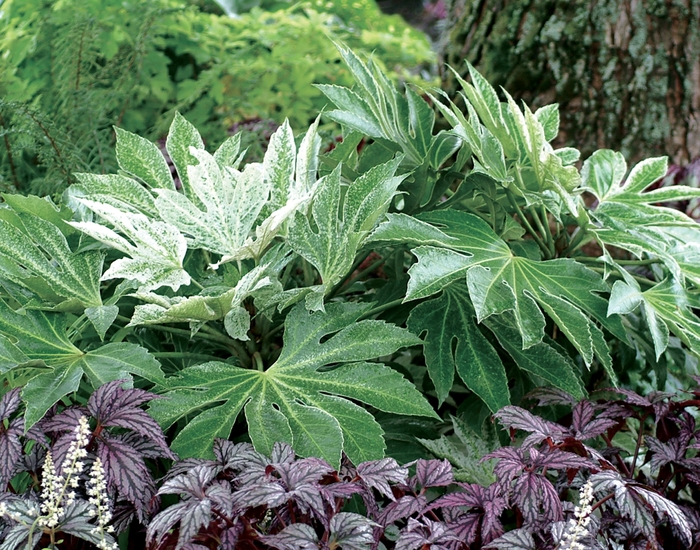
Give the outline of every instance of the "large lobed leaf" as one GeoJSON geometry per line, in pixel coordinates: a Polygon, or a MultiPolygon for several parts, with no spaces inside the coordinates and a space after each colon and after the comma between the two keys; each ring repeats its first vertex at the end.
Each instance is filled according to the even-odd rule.
{"type": "Polygon", "coordinates": [[[209,453],[214,437],[228,437],[235,420],[244,406],[250,434],[257,451],[269,453],[275,440],[291,443],[298,455],[322,457],[337,467],[342,449],[355,463],[382,457],[384,448],[381,428],[367,411],[349,400],[357,400],[387,412],[435,417],[435,413],[416,389],[397,372],[379,363],[366,363],[367,359],[390,354],[402,347],[422,343],[419,339],[404,329],[379,321],[356,321],[369,306],[345,303],[328,305],[325,312],[309,313],[301,303],[288,314],[285,324],[284,345],[279,359],[265,371],[246,370],[226,363],[212,362],[188,368],[162,383],[168,399],[151,404],[150,412],[165,428],[186,415],[190,420],[173,442],[173,450],[182,456],[201,456],[209,453]]]}
{"type": "Polygon", "coordinates": [[[131,378],[131,373],[152,381],[161,380],[163,375],[158,362],[142,347],[129,343],[110,343],[85,353],[71,342],[66,333],[67,316],[63,314],[39,311],[15,312],[0,299],[0,357],[13,357],[0,365],[0,374],[20,366],[32,376],[22,389],[22,399],[26,402],[25,429],[29,429],[45,414],[47,410],[63,397],[77,390],[84,375],[94,389],[110,381],[131,378]],[[15,344],[1,335],[14,339],[15,344]]]}

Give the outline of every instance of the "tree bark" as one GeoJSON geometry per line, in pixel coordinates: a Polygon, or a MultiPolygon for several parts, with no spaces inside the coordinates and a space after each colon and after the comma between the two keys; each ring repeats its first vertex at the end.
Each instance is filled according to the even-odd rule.
{"type": "MultiPolygon", "coordinates": [[[[557,144],[578,147],[585,157],[599,147],[621,150],[630,162],[651,156],[668,155],[674,163],[683,165],[700,154],[700,0],[452,0],[439,46],[442,59],[465,76],[467,58],[495,87],[502,86],[517,99],[523,99],[533,108],[555,102],[560,104],[562,128],[557,144]]],[[[458,87],[452,72],[445,69],[443,76],[445,88],[455,93],[458,87]]]]}

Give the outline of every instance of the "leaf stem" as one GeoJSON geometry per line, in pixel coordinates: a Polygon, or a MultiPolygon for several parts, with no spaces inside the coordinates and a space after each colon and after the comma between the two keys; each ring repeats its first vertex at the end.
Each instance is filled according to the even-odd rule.
{"type": "Polygon", "coordinates": [[[568,256],[584,243],[584,240],[587,234],[588,233],[586,229],[579,226],[575,230],[569,243],[567,247],[562,251],[561,256],[568,256]]]}
{"type": "Polygon", "coordinates": [[[335,296],[336,294],[345,284],[352,276],[354,272],[370,255],[373,252],[370,250],[365,254],[360,257],[358,257],[346,274],[340,281],[333,286],[328,294],[329,299],[335,296]]]}
{"type": "Polygon", "coordinates": [[[363,320],[383,312],[384,311],[392,308],[402,304],[404,299],[405,298],[400,298],[375,307],[369,310],[362,315],[358,320],[363,320]]]}
{"type": "Polygon", "coordinates": [[[207,360],[222,360],[218,357],[213,355],[188,352],[179,351],[175,352],[152,352],[149,354],[158,359],[184,359],[207,360]]]}
{"type": "Polygon", "coordinates": [[[542,251],[546,259],[551,259],[550,251],[546,244],[542,240],[539,234],[534,229],[518,204],[512,192],[508,189],[506,189],[506,194],[511,205],[513,207],[521,221],[525,226],[527,230],[538,245],[542,251]]]}
{"type": "MultiPolygon", "coordinates": [[[[616,259],[615,262],[620,265],[641,266],[650,265],[659,263],[663,263],[660,259],[656,258],[649,258],[642,260],[620,260],[616,259]]],[[[602,263],[603,261],[600,257],[596,258],[585,256],[579,257],[574,257],[575,260],[583,262],[598,263],[602,263]]]]}

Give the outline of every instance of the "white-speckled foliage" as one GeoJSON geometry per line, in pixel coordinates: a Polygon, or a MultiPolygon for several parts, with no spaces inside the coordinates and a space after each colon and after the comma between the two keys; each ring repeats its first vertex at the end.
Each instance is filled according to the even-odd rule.
{"type": "Polygon", "coordinates": [[[56,402],[109,381],[138,376],[166,397],[151,404],[151,413],[174,432],[173,448],[183,456],[205,456],[216,437],[248,437],[259,451],[269,452],[276,441],[286,441],[302,456],[321,456],[337,467],[344,451],[355,463],[381,457],[386,450],[385,431],[397,415],[436,417],[425,395],[441,406],[496,412],[531,384],[550,384],[581,398],[585,395],[585,368],[615,385],[622,356],[662,378],[672,362],[684,371],[700,353],[697,288],[700,283],[700,225],[663,203],[700,198],[700,190],[686,187],[649,189],[666,171],[665,159],[644,160],[629,171],[620,154],[599,150],[577,168],[578,150],[551,146],[560,122],[556,105],[533,111],[498,93],[470,66],[471,82],[462,81],[464,109],[436,92],[431,102],[452,128],[435,132],[433,107],[415,89],[399,93],[378,67],[340,46],[340,53],[359,84],[352,90],[336,86],[319,87],[337,107],[326,115],[343,126],[342,140],[326,141],[318,119],[297,139],[287,121],[276,130],[262,159],[247,161],[240,134],[230,137],[211,155],[194,126],[176,114],[165,145],[177,179],[159,147],[140,137],[117,129],[118,174],[77,174],[60,207],[37,197],[7,196],[0,208],[0,374],[12,385],[22,385],[28,427],[56,402]]]}

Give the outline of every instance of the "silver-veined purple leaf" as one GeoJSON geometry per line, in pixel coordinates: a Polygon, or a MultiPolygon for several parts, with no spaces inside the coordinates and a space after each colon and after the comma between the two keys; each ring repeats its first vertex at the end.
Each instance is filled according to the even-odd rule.
{"type": "Polygon", "coordinates": [[[373,488],[392,500],[395,500],[389,483],[404,483],[407,481],[408,469],[399,465],[395,459],[391,458],[385,458],[379,460],[361,463],[357,468],[357,475],[368,487],[373,488]]]}
{"type": "Polygon", "coordinates": [[[301,523],[297,523],[289,525],[277,534],[260,537],[262,542],[279,550],[315,550],[319,548],[319,540],[317,534],[310,525],[301,523]]]}
{"type": "Polygon", "coordinates": [[[536,546],[531,533],[527,528],[520,528],[508,532],[493,540],[483,548],[488,549],[494,548],[501,550],[536,550],[536,546]]]}
{"type": "Polygon", "coordinates": [[[115,487],[120,497],[132,503],[141,520],[145,520],[145,511],[156,492],[155,484],[141,454],[118,435],[108,434],[101,437],[98,442],[97,453],[102,462],[106,475],[108,487],[115,487]]]}
{"type": "Polygon", "coordinates": [[[385,527],[399,520],[410,516],[416,513],[422,513],[426,508],[427,501],[424,495],[412,496],[414,495],[405,495],[399,499],[388,504],[381,512],[377,519],[380,524],[385,527]]]}
{"type": "Polygon", "coordinates": [[[427,460],[419,459],[416,464],[416,479],[422,488],[445,486],[454,482],[454,477],[452,471],[452,466],[448,460],[427,460]]]}
{"type": "Polygon", "coordinates": [[[361,515],[353,513],[341,512],[333,516],[330,522],[330,546],[334,548],[334,545],[347,550],[367,550],[372,546],[375,541],[373,536],[374,528],[379,526],[378,524],[361,515]]]}

